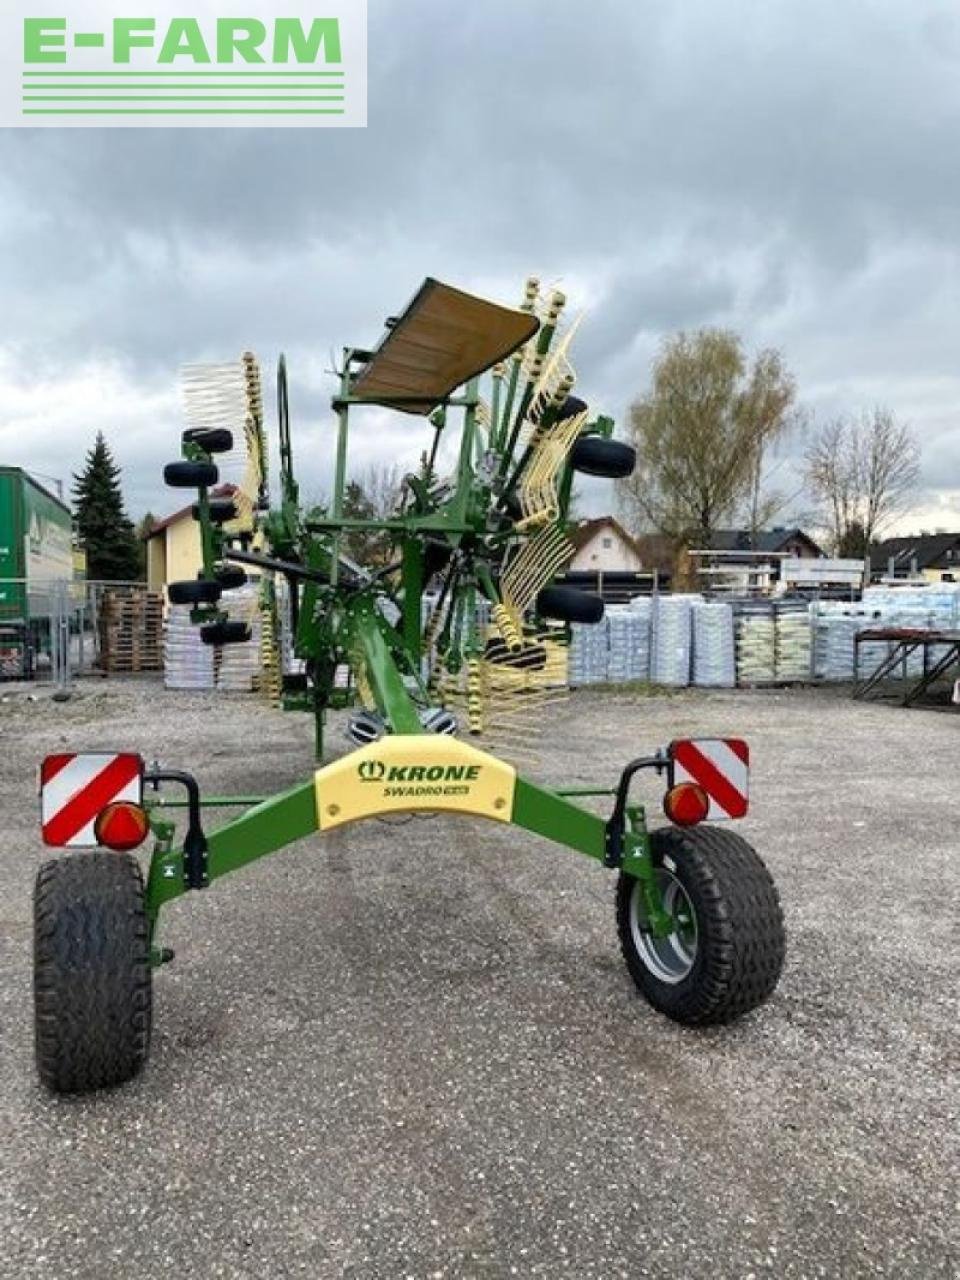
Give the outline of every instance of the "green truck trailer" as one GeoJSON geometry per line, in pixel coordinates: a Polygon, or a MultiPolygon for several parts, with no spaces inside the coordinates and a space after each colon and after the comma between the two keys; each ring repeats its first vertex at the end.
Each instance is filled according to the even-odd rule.
{"type": "Polygon", "coordinates": [[[21,468],[0,465],[0,676],[29,675],[29,651],[32,645],[43,642],[35,624],[37,614],[47,614],[51,584],[73,579],[72,520],[70,509],[21,468]]]}

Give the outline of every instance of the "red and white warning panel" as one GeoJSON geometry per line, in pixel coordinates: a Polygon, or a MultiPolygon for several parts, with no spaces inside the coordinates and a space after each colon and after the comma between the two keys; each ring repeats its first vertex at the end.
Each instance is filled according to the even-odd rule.
{"type": "Polygon", "coordinates": [[[749,746],[743,739],[704,739],[677,740],[670,746],[673,762],[674,783],[693,782],[703,788],[711,802],[707,818],[711,821],[743,818],[748,811],[749,781],[749,746]]]}
{"type": "Polygon", "coordinates": [[[42,835],[45,844],[57,847],[93,847],[99,844],[94,829],[97,816],[109,805],[118,801],[129,801],[138,805],[142,803],[144,762],[140,755],[129,753],[77,753],[47,756],[41,764],[40,784],[42,835]]]}

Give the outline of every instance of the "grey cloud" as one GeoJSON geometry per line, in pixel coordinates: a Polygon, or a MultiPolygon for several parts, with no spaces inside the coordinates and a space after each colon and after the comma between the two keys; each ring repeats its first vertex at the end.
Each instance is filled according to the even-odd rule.
{"type": "MultiPolygon", "coordinates": [[[[2,460],[76,468],[99,413],[94,397],[71,414],[61,393],[73,380],[109,367],[126,386],[109,409],[134,508],[170,502],[157,477],[177,435],[176,370],[188,358],[225,358],[250,345],[271,365],[282,347],[292,359],[299,453],[316,484],[324,483],[328,353],[346,342],[369,342],[427,273],[511,300],[528,270],[562,282],[589,312],[576,344],[576,363],[591,401],[620,415],[646,382],[659,339],[676,328],[721,323],[737,328],[750,348],[778,344],[799,380],[802,398],[821,415],[888,403],[923,434],[930,505],[956,478],[957,330],[960,264],[956,233],[960,170],[953,160],[960,117],[960,17],[927,0],[762,5],[741,0],[693,0],[680,6],[492,1],[466,8],[443,1],[371,0],[369,128],[365,131],[9,131],[0,141],[0,354],[0,376],[37,386],[28,439],[22,398],[0,408],[2,460]]],[[[360,431],[357,458],[370,454],[374,435],[360,431]]],[[[406,451],[408,436],[390,433],[391,446],[406,451]]]]}

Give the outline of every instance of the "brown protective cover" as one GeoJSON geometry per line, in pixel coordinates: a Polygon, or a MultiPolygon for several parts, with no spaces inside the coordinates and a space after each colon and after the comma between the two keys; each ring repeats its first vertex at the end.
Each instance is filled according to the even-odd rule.
{"type": "Polygon", "coordinates": [[[426,415],[467,380],[497,363],[531,338],[540,325],[532,313],[506,308],[428,277],[354,381],[351,394],[373,403],[387,405],[412,414],[426,415]]]}

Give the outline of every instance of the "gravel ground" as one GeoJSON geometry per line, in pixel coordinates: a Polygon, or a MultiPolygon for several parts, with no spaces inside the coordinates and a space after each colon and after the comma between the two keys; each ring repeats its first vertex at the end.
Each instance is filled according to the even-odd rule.
{"type": "Polygon", "coordinates": [[[85,684],[71,703],[0,701],[0,902],[0,1275],[14,1277],[453,1277],[960,1276],[957,1017],[957,716],[850,703],[823,691],[679,695],[577,694],[553,718],[539,776],[556,782],[609,784],[626,759],[681,733],[743,734],[754,747],[753,812],[740,829],[764,854],[781,888],[789,933],[788,968],[771,1003],[734,1026],[697,1033],[666,1022],[639,999],[617,952],[610,873],[573,853],[494,824],[419,819],[399,828],[372,822],[300,843],[168,908],[163,939],[178,955],[155,979],[155,1042],[146,1074],[127,1088],[81,1100],[56,1100],[35,1084],[31,1046],[29,894],[43,852],[36,827],[35,762],[56,748],[125,747],[194,770],[209,791],[270,791],[299,780],[310,766],[308,718],[266,711],[250,699],[168,693],[150,683],[85,684]]]}

